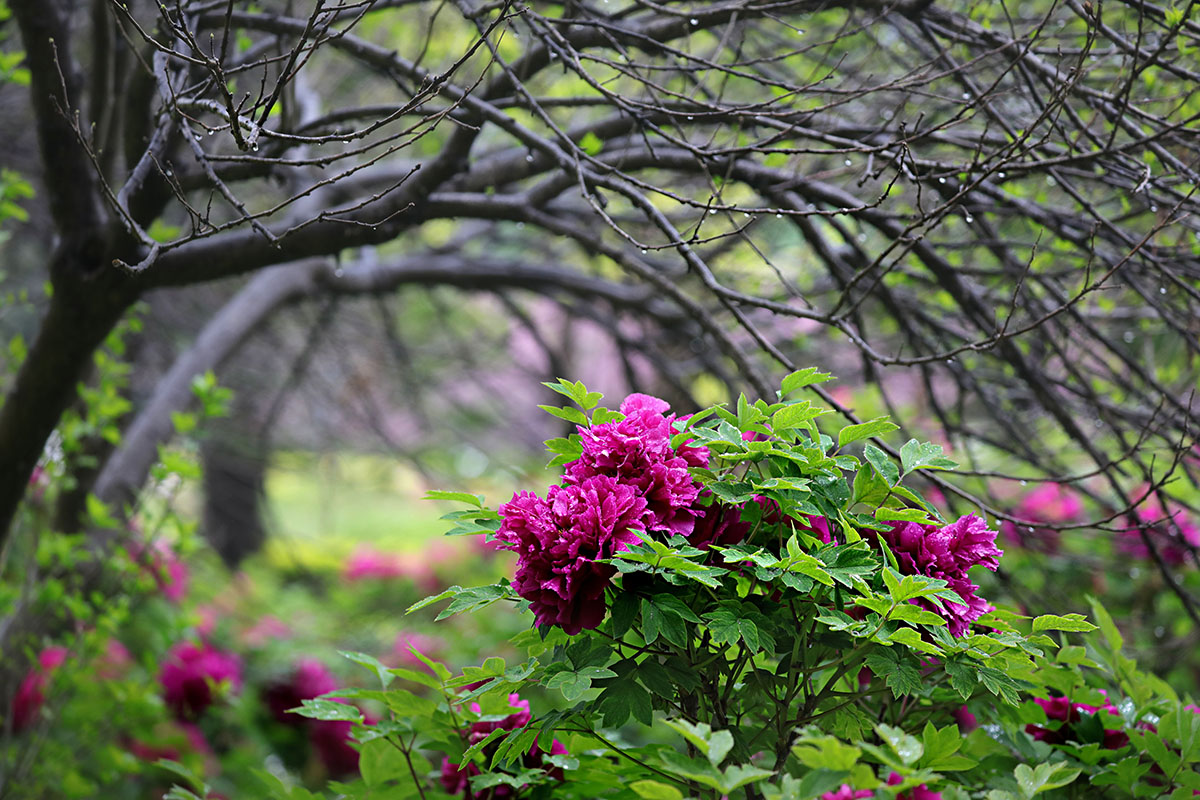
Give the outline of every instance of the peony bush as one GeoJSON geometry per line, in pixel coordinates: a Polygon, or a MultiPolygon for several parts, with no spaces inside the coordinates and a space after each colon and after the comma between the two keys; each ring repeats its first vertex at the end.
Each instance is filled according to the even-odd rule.
{"type": "MultiPolygon", "coordinates": [[[[515,663],[493,655],[457,674],[413,647],[422,667],[390,667],[365,654],[347,654],[379,677],[380,689],[352,689],[305,701],[299,713],[310,718],[351,720],[361,747],[362,782],[338,788],[348,796],[503,798],[744,798],[758,800],[863,798],[1016,800],[1036,797],[1188,797],[1200,792],[1200,715],[1166,683],[1141,671],[1124,654],[1121,634],[1102,605],[1093,603],[1094,625],[1076,613],[1021,614],[989,603],[985,577],[1002,565],[996,532],[979,513],[948,520],[910,484],[917,473],[956,467],[938,445],[910,440],[891,453],[874,443],[897,428],[884,417],[826,432],[816,422],[827,411],[795,394],[829,377],[810,368],[788,376],[773,403],[746,400],[680,418],[660,399],[633,394],[611,411],[580,383],[546,384],[574,403],[546,411],[577,426],[574,434],[546,442],[563,477],[543,494],[521,490],[494,512],[468,493],[432,492],[430,497],[462,501],[468,508],[448,515],[456,534],[473,534],[517,556],[512,578],[487,586],[451,588],[412,606],[410,612],[449,600],[439,619],[507,601],[531,613],[532,627],[511,641],[526,656],[515,663]],[[374,725],[343,702],[349,698],[387,708],[374,725]]],[[[1036,500],[1050,522],[1077,514],[1068,501],[1049,496],[1036,500]]]]}

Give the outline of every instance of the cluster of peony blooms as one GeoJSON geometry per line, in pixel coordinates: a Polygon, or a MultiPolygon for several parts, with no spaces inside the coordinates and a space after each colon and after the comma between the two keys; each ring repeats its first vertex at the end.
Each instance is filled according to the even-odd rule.
{"type": "MultiPolygon", "coordinates": [[[[856,790],[847,784],[843,784],[838,790],[825,793],[821,795],[821,800],[859,800],[863,798],[871,798],[876,796],[874,791],[869,789],[856,790]]],[[[900,793],[896,796],[896,800],[942,800],[942,794],[928,789],[925,783],[900,793]]],[[[900,774],[892,771],[886,783],[891,786],[902,784],[903,780],[900,774]]]]}
{"type": "MultiPolygon", "coordinates": [[[[332,776],[339,777],[355,774],[358,770],[359,752],[350,745],[353,722],[346,720],[322,720],[307,718],[288,711],[302,705],[304,700],[315,699],[338,688],[336,679],[322,662],[310,658],[304,658],[299,660],[286,678],[269,685],[263,691],[264,700],[274,719],[284,725],[301,729],[306,733],[310,745],[332,776]]],[[[368,714],[365,719],[369,725],[379,721],[368,714]]],[[[333,702],[349,704],[346,699],[331,698],[333,702]]]]}
{"type": "Polygon", "coordinates": [[[983,518],[970,514],[944,526],[903,522],[891,523],[888,530],[880,532],[864,529],[864,535],[883,537],[896,557],[901,573],[944,579],[950,588],[964,600],[963,605],[943,600],[941,608],[924,598],[913,602],[943,617],[951,634],[956,637],[964,636],[971,623],[992,609],[987,602],[975,594],[979,587],[971,582],[966,572],[976,565],[995,571],[998,567],[998,559],[1004,553],[995,547],[996,531],[989,530],[983,518]]]}
{"type": "MultiPolygon", "coordinates": [[[[676,418],[665,401],[642,394],[631,394],[619,405],[623,419],[578,429],[582,444],[581,456],[566,465],[561,485],[551,486],[545,498],[523,490],[499,508],[502,521],[495,540],[519,556],[513,588],[531,604],[537,625],[555,625],[572,635],[599,625],[606,612],[605,592],[617,570],[601,562],[639,542],[641,533],[678,534],[696,546],[737,544],[751,532],[737,509],[717,502],[693,477],[688,468],[709,466],[708,449],[684,444],[672,448],[676,418]]],[[[945,527],[893,522],[887,531],[866,533],[884,537],[899,560],[902,572],[945,579],[966,604],[945,603],[942,609],[927,601],[916,601],[945,618],[952,634],[960,637],[989,607],[966,574],[973,565],[996,570],[1001,552],[995,546],[996,535],[980,518],[970,514],[945,527]]],[[[828,522],[820,516],[791,522],[828,543],[831,539],[828,522]]],[[[765,522],[779,522],[781,516],[773,503],[759,499],[765,522]]]]}
{"type": "MultiPolygon", "coordinates": [[[[441,783],[444,790],[451,795],[461,794],[465,797],[472,797],[476,800],[500,800],[513,797],[515,793],[510,785],[498,785],[488,790],[471,792],[468,778],[481,773],[474,763],[462,765],[443,758],[441,774],[441,783]]],[[[528,725],[532,718],[529,702],[521,699],[516,693],[509,695],[509,707],[516,710],[500,719],[482,719],[472,724],[466,732],[466,740],[469,745],[475,745],[487,738],[495,730],[514,731],[528,725]]],[[[532,748],[521,760],[523,769],[536,769],[543,765],[543,752],[535,742],[532,748]]],[[[566,755],[568,751],[556,738],[551,744],[550,755],[566,755]]],[[[550,774],[560,780],[563,776],[561,769],[553,769],[550,774]]],[[[482,709],[478,703],[472,703],[470,707],[474,713],[480,714],[482,709]]],[[[499,742],[499,738],[492,742],[489,748],[495,747],[499,742]]]]}
{"type": "MultiPolygon", "coordinates": [[[[1080,703],[1075,703],[1065,696],[1059,696],[1046,699],[1034,697],[1034,701],[1043,709],[1049,721],[1056,721],[1060,723],[1057,727],[1051,728],[1028,723],[1025,730],[1036,740],[1052,744],[1063,744],[1068,741],[1077,740],[1074,726],[1082,721],[1082,714],[1094,715],[1103,710],[1116,717],[1120,716],[1118,709],[1105,696],[1105,704],[1098,707],[1080,703]]],[[[1128,744],[1130,740],[1126,732],[1115,729],[1105,729],[1102,744],[1106,749],[1118,749],[1128,744]]]]}
{"type": "Polygon", "coordinates": [[[503,519],[496,538],[503,548],[517,552],[519,559],[513,586],[530,603],[538,625],[557,625],[570,634],[598,626],[605,614],[604,592],[616,571],[611,565],[598,563],[640,541],[639,532],[659,531],[686,536],[692,534],[703,511],[697,502],[702,490],[687,469],[708,466],[708,449],[685,445],[671,447],[674,417],[665,401],[642,394],[630,394],[619,407],[624,419],[578,429],[582,440],[582,455],[566,466],[562,484],[550,487],[546,499],[527,491],[519,492],[498,510],[503,519]]]}
{"type": "Polygon", "coordinates": [[[1134,510],[1139,524],[1126,526],[1118,533],[1117,549],[1123,553],[1139,559],[1151,559],[1151,553],[1140,531],[1144,528],[1164,563],[1178,568],[1188,562],[1189,554],[1200,550],[1200,527],[1187,517],[1183,509],[1175,506],[1164,507],[1156,495],[1144,501],[1134,510]]]}

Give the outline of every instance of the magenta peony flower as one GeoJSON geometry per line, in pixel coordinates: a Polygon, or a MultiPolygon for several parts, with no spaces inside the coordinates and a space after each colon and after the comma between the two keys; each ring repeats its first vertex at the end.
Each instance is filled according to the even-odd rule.
{"type": "MultiPolygon", "coordinates": [[[[922,784],[911,789],[901,792],[896,796],[896,800],[942,800],[942,796],[940,792],[936,792],[928,789],[926,784],[922,784]]],[[[898,785],[903,782],[903,778],[897,772],[892,772],[887,781],[887,785],[898,785]]]]}
{"type": "Polygon", "coordinates": [[[625,419],[590,427],[578,427],[583,449],[581,457],[568,464],[563,479],[565,485],[580,484],[592,477],[603,475],[617,478],[620,482],[634,487],[647,504],[641,527],[647,530],[664,530],[670,533],[687,536],[692,532],[697,514],[693,507],[701,488],[688,472],[688,467],[706,467],[709,456],[707,449],[683,444],[678,448],[671,448],[670,440],[676,432],[673,426],[674,415],[666,416],[669,406],[665,401],[642,394],[630,394],[619,407],[625,419]]]}
{"type": "MultiPolygon", "coordinates": [[[[520,698],[518,694],[513,693],[509,695],[509,707],[517,710],[498,721],[478,721],[472,724],[468,733],[468,742],[473,745],[484,739],[495,730],[503,730],[512,731],[527,725],[532,719],[529,702],[520,698]]],[[[475,714],[482,714],[482,709],[478,703],[472,703],[470,707],[475,714]]]]}
{"type": "MultiPolygon", "coordinates": [[[[344,777],[358,773],[360,753],[351,744],[354,723],[348,720],[309,720],[308,731],[310,744],[329,774],[334,777],[344,777]]],[[[368,724],[373,724],[378,721],[367,719],[368,724]]]]}
{"type": "MultiPolygon", "coordinates": [[[[1075,724],[1081,721],[1083,712],[1092,716],[1102,710],[1119,717],[1119,711],[1107,698],[1106,692],[1101,691],[1105,696],[1105,705],[1098,707],[1080,703],[1072,703],[1068,698],[1060,696],[1047,699],[1034,698],[1034,702],[1042,708],[1050,721],[1057,721],[1062,723],[1058,728],[1053,729],[1031,723],[1026,725],[1026,731],[1036,740],[1052,744],[1063,744],[1072,739],[1074,734],[1073,728],[1075,724]]],[[[1129,743],[1129,737],[1123,730],[1105,729],[1102,746],[1107,749],[1119,749],[1129,743]]]]}
{"type": "Polygon", "coordinates": [[[1117,549],[1124,554],[1140,559],[1151,559],[1150,552],[1142,538],[1139,528],[1145,526],[1165,564],[1177,567],[1184,565],[1190,552],[1200,548],[1200,528],[1187,517],[1184,510],[1177,507],[1164,509],[1156,497],[1151,497],[1134,511],[1141,525],[1129,525],[1118,533],[1117,549]]]}
{"type": "Polygon", "coordinates": [[[961,733],[965,734],[978,728],[979,724],[978,720],[974,714],[970,711],[966,705],[964,705],[954,712],[953,716],[958,727],[961,733]]]}
{"type": "Polygon", "coordinates": [[[821,796],[821,800],[859,800],[862,798],[870,798],[874,796],[874,792],[869,789],[859,790],[855,790],[848,784],[842,784],[838,790],[824,793],[821,796]]]}
{"type": "Polygon", "coordinates": [[[631,486],[620,484],[611,476],[597,475],[570,486],[552,486],[544,500],[531,492],[519,492],[498,510],[503,519],[497,537],[504,548],[517,552],[519,560],[513,584],[517,592],[530,602],[537,624],[559,625],[570,635],[599,624],[605,613],[604,591],[616,570],[612,565],[596,563],[595,559],[607,558],[639,541],[635,528],[640,530],[647,503],[631,486]]]}
{"type": "Polygon", "coordinates": [[[69,652],[65,647],[52,646],[45,649],[39,654],[38,664],[31,668],[20,684],[12,703],[12,731],[18,732],[28,728],[35,720],[45,700],[44,693],[51,673],[65,662],[69,652]]]}
{"type": "MultiPolygon", "coordinates": [[[[1015,515],[1026,520],[1036,521],[1049,525],[1061,525],[1075,523],[1082,519],[1083,505],[1078,496],[1065,486],[1057,483],[1045,483],[1024,497],[1016,508],[1015,515]]],[[[1031,530],[1006,520],[1001,527],[1001,534],[1009,541],[1020,547],[1052,553],[1058,552],[1061,537],[1059,531],[1049,528],[1036,527],[1031,530]]]]}
{"type": "Polygon", "coordinates": [[[184,641],[173,646],[168,652],[160,671],[159,679],[164,691],[164,698],[167,705],[180,720],[197,719],[216,699],[217,690],[224,685],[235,691],[240,690],[242,683],[240,658],[235,654],[217,650],[207,643],[184,641]]]}
{"type": "MultiPolygon", "coordinates": [[[[467,730],[467,740],[472,745],[481,741],[495,730],[514,731],[529,724],[531,717],[529,704],[514,693],[509,695],[509,707],[517,710],[498,721],[477,721],[467,730]]],[[[440,781],[445,791],[450,794],[468,794],[469,778],[481,772],[474,763],[467,763],[464,767],[443,758],[440,781]]],[[[533,747],[522,759],[521,765],[527,769],[542,767],[544,758],[543,752],[535,740],[533,747]]],[[[475,794],[476,798],[491,800],[514,797],[513,787],[502,785],[493,788],[484,794],[475,794]]],[[[569,751],[556,738],[551,744],[550,755],[566,755],[569,751]]],[[[549,769],[549,774],[559,780],[563,779],[562,769],[556,767],[549,769]]],[[[481,713],[481,706],[474,702],[470,709],[476,713],[481,713]]]]}
{"type": "Polygon", "coordinates": [[[989,611],[991,606],[974,592],[979,588],[967,578],[967,571],[974,566],[982,566],[993,571],[998,568],[998,560],[1002,553],[995,545],[996,532],[988,530],[985,521],[972,514],[942,527],[908,522],[892,522],[888,531],[865,530],[867,536],[883,536],[896,558],[902,574],[919,574],[946,580],[949,588],[957,593],[964,601],[963,605],[942,600],[943,609],[925,599],[911,601],[942,616],[952,636],[961,637],[968,631],[970,623],[989,611]]]}
{"type": "Polygon", "coordinates": [[[294,713],[288,713],[289,709],[300,707],[304,700],[313,699],[337,689],[337,683],[333,675],[323,663],[313,658],[301,658],[286,680],[276,682],[269,685],[263,691],[264,700],[273,717],[283,724],[296,727],[304,725],[308,719],[294,713]]]}

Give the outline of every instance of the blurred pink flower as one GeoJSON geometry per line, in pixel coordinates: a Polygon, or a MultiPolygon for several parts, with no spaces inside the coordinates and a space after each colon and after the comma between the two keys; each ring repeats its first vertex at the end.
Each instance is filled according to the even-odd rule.
{"type": "Polygon", "coordinates": [[[975,715],[964,705],[954,712],[953,716],[958,727],[961,733],[965,734],[979,727],[979,723],[975,715]]]}
{"type": "Polygon", "coordinates": [[[63,647],[53,646],[45,649],[39,654],[38,664],[31,668],[19,686],[12,705],[12,728],[14,732],[19,732],[29,727],[35,720],[45,700],[44,692],[51,673],[65,661],[70,651],[63,647]]]}
{"type": "Polygon", "coordinates": [[[387,580],[401,578],[409,579],[420,586],[427,589],[437,588],[438,583],[430,562],[421,554],[410,554],[388,553],[376,549],[368,545],[359,545],[345,563],[343,575],[346,580],[352,582],[367,580],[387,580]]]}
{"type": "MultiPolygon", "coordinates": [[[[1078,495],[1063,485],[1051,482],[1043,484],[1022,498],[1015,510],[1014,515],[1023,519],[1048,525],[1064,525],[1078,522],[1082,519],[1084,508],[1078,495]]],[[[1021,526],[1006,520],[1001,527],[1001,532],[1005,539],[1020,547],[1051,553],[1058,552],[1061,537],[1060,532],[1051,528],[1021,526]]]]}
{"type": "Polygon", "coordinates": [[[848,784],[842,784],[838,790],[824,793],[821,796],[821,800],[858,800],[861,798],[870,798],[874,796],[874,791],[869,789],[859,790],[855,790],[848,784]]]}
{"type": "Polygon", "coordinates": [[[159,680],[163,688],[165,702],[178,719],[186,720],[198,718],[217,698],[217,690],[224,685],[237,692],[242,687],[241,663],[239,657],[235,654],[215,649],[209,643],[197,643],[189,640],[178,643],[169,650],[160,670],[159,680]]]}
{"type": "Polygon", "coordinates": [[[289,709],[300,707],[304,700],[314,699],[338,688],[334,676],[322,662],[311,658],[301,658],[285,680],[275,682],[267,686],[263,692],[265,702],[273,717],[284,725],[303,726],[308,719],[297,714],[288,713],[289,709]]]}
{"type": "Polygon", "coordinates": [[[139,563],[151,573],[163,596],[173,603],[179,604],[187,594],[189,582],[189,573],[186,565],[178,556],[170,545],[160,539],[156,539],[148,545],[143,541],[132,541],[127,546],[130,557],[139,563]]]}
{"type": "Polygon", "coordinates": [[[1140,525],[1129,525],[1118,532],[1117,549],[1124,554],[1141,559],[1151,559],[1150,551],[1141,535],[1140,527],[1146,527],[1146,531],[1164,562],[1171,566],[1181,566],[1185,564],[1189,553],[1200,548],[1200,527],[1187,517],[1184,509],[1176,507],[1164,509],[1157,496],[1151,495],[1134,511],[1140,525]]]}
{"type": "Polygon", "coordinates": [[[132,662],[131,654],[122,642],[115,638],[111,638],[107,641],[105,652],[98,657],[95,664],[97,677],[108,680],[116,679],[122,675],[132,662]]]}
{"type": "Polygon", "coordinates": [[[254,648],[262,647],[269,641],[273,640],[286,639],[291,636],[291,628],[284,622],[274,615],[266,615],[258,620],[250,627],[243,631],[241,637],[243,642],[247,645],[254,648]]]}
{"type": "MultiPolygon", "coordinates": [[[[354,723],[348,720],[308,720],[308,736],[310,744],[331,777],[346,777],[358,773],[360,753],[352,745],[352,735],[354,723]]],[[[371,725],[378,723],[379,719],[369,714],[364,713],[364,724],[371,725]]],[[[349,703],[347,701],[335,698],[335,702],[349,703]]]]}

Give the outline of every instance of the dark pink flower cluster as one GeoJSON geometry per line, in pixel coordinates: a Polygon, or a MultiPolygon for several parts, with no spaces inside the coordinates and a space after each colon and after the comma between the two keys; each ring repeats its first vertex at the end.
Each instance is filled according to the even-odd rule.
{"type": "Polygon", "coordinates": [[[902,573],[945,579],[949,587],[964,600],[965,606],[942,600],[943,609],[925,599],[912,601],[945,618],[951,635],[958,637],[963,636],[971,623],[991,609],[989,604],[975,594],[978,587],[966,576],[970,567],[979,566],[995,571],[1002,551],[995,547],[996,532],[988,529],[984,520],[972,514],[942,527],[908,522],[891,523],[889,530],[881,532],[869,531],[869,535],[883,536],[896,557],[902,573]]]}
{"type": "Polygon", "coordinates": [[[869,789],[857,790],[853,789],[849,784],[843,784],[835,791],[826,792],[821,795],[821,800],[859,800],[862,798],[870,798],[874,797],[874,791],[869,789]]]}
{"type": "MultiPolygon", "coordinates": [[[[1066,525],[1081,521],[1084,508],[1079,496],[1068,488],[1058,483],[1045,483],[1023,497],[1015,510],[1015,516],[1051,526],[1066,525]]],[[[1049,527],[1022,527],[1008,520],[1002,524],[1001,533],[1006,540],[1027,549],[1051,553],[1058,553],[1061,537],[1059,531],[1049,527]]]]}
{"type": "MultiPolygon", "coordinates": [[[[1093,715],[1102,710],[1119,717],[1118,709],[1105,698],[1105,705],[1098,707],[1080,703],[1073,703],[1067,697],[1059,696],[1046,699],[1034,697],[1034,701],[1043,709],[1049,721],[1057,721],[1063,724],[1054,729],[1029,723],[1025,730],[1036,740],[1052,744],[1063,744],[1074,738],[1074,725],[1080,722],[1083,714],[1093,715]]],[[[1106,728],[1102,742],[1103,747],[1109,749],[1119,749],[1129,743],[1129,737],[1124,731],[1106,728]]]]}
{"type": "Polygon", "coordinates": [[[624,419],[587,428],[579,427],[583,450],[581,457],[567,465],[563,480],[566,485],[579,484],[595,476],[611,476],[624,485],[633,486],[646,503],[641,528],[648,531],[661,531],[686,536],[691,535],[698,513],[694,506],[700,491],[699,485],[688,472],[689,467],[707,467],[709,459],[708,449],[685,444],[673,449],[670,441],[676,432],[673,426],[675,418],[665,401],[643,394],[630,394],[619,407],[624,419]]]}
{"type": "MultiPolygon", "coordinates": [[[[282,724],[303,729],[307,734],[310,744],[330,775],[337,777],[355,774],[358,769],[359,753],[351,744],[353,722],[346,720],[320,720],[308,718],[287,711],[302,706],[304,700],[315,699],[338,688],[336,679],[324,664],[314,659],[304,658],[299,661],[287,678],[269,685],[263,692],[264,700],[273,717],[282,724]]],[[[329,698],[333,702],[348,704],[347,700],[340,698],[329,698]]],[[[377,722],[369,715],[365,716],[369,725],[377,722]]]]}
{"type": "Polygon", "coordinates": [[[1145,527],[1163,561],[1171,566],[1179,567],[1185,564],[1191,551],[1200,549],[1200,528],[1188,517],[1183,509],[1176,507],[1164,508],[1157,498],[1143,502],[1135,511],[1140,525],[1129,525],[1118,534],[1117,547],[1120,552],[1141,559],[1150,559],[1151,555],[1139,529],[1145,527]]]}
{"type": "MultiPolygon", "coordinates": [[[[470,795],[479,800],[498,800],[515,796],[513,788],[506,785],[497,786],[483,792],[469,793],[469,778],[481,772],[473,762],[463,766],[443,757],[441,776],[441,783],[445,791],[450,794],[470,795]]],[[[499,720],[480,720],[472,724],[467,732],[467,741],[471,746],[485,740],[495,730],[514,731],[528,725],[532,718],[529,702],[521,699],[516,693],[509,695],[509,707],[517,710],[499,720]]],[[[533,769],[541,767],[543,763],[543,752],[535,742],[531,750],[522,759],[522,768],[533,769]]],[[[568,751],[556,738],[551,744],[550,755],[566,755],[568,751]]],[[[481,705],[472,702],[470,709],[477,714],[482,714],[481,705]]],[[[560,781],[563,777],[561,770],[553,769],[549,772],[560,781]]]]}
{"type": "Polygon", "coordinates": [[[19,686],[12,705],[12,730],[17,733],[32,725],[45,701],[44,692],[52,672],[64,663],[69,653],[67,648],[52,646],[45,649],[39,654],[38,663],[26,675],[19,686]]]}
{"type": "MultiPolygon", "coordinates": [[[[926,784],[921,784],[908,790],[901,792],[896,796],[896,800],[942,800],[942,793],[928,789],[926,784]]],[[[900,785],[903,781],[903,777],[896,772],[892,772],[887,781],[887,785],[900,785]]]]}
{"type": "Polygon", "coordinates": [[[639,541],[634,529],[640,529],[647,502],[632,488],[611,477],[597,475],[575,485],[551,487],[545,500],[531,492],[519,492],[498,510],[504,520],[496,537],[506,548],[517,552],[519,558],[514,583],[515,590],[530,603],[538,625],[558,625],[570,635],[598,625],[605,615],[604,591],[616,570],[610,565],[596,562],[639,541]]]}
{"type": "Polygon", "coordinates": [[[192,720],[198,718],[217,699],[220,688],[226,686],[235,691],[239,691],[242,685],[241,661],[236,654],[219,650],[204,642],[182,641],[169,650],[160,670],[159,680],[163,689],[165,702],[179,720],[192,720]]]}

